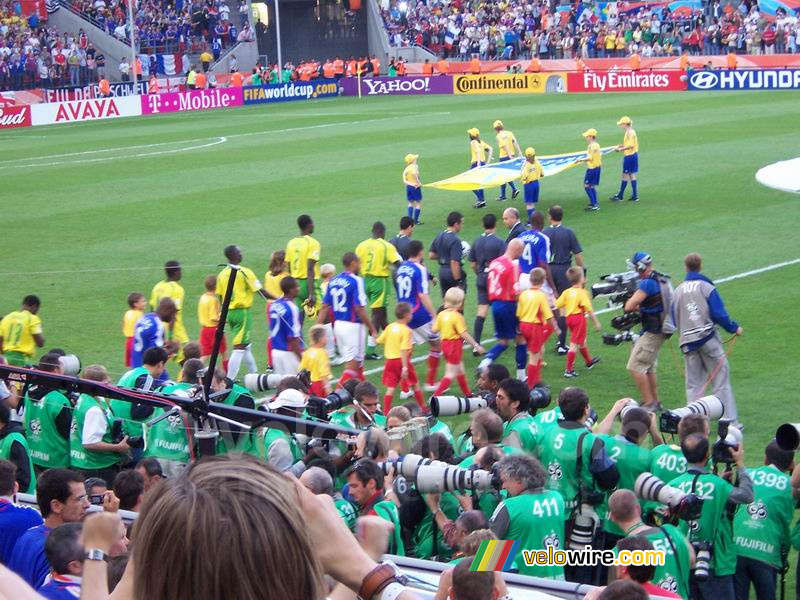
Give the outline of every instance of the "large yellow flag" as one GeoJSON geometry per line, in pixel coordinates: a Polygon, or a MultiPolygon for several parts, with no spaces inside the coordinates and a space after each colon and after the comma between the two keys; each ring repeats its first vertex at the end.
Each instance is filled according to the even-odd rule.
{"type": "MultiPolygon", "coordinates": [[[[428,187],[454,191],[468,191],[501,186],[519,178],[522,167],[525,161],[525,157],[519,157],[508,161],[489,164],[474,168],[449,178],[424,185],[428,187]]],[[[580,160],[588,158],[586,150],[577,152],[537,157],[542,166],[545,177],[555,175],[580,164],[580,160]]],[[[615,150],[614,146],[601,148],[601,154],[606,154],[615,150]]]]}

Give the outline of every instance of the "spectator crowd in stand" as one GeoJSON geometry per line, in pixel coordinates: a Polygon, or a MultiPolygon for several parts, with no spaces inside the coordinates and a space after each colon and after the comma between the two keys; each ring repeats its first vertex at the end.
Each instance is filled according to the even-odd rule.
{"type": "Polygon", "coordinates": [[[553,12],[549,2],[513,0],[497,2],[468,3],[452,0],[429,3],[392,0],[391,5],[381,11],[391,45],[399,47],[419,45],[450,58],[465,61],[477,54],[481,60],[505,60],[538,58],[591,58],[622,57],[636,53],[643,57],[680,55],[685,48],[692,54],[719,55],[731,51],[741,54],[797,53],[800,43],[800,29],[797,16],[779,8],[774,19],[761,12],[756,3],[744,0],[737,6],[729,4],[723,9],[718,0],[705,4],[706,10],[675,14],[665,7],[641,8],[636,11],[624,11],[623,2],[609,2],[602,21],[591,5],[577,3],[553,12]]]}
{"type": "Polygon", "coordinates": [[[36,13],[24,19],[14,6],[19,4],[9,0],[0,0],[0,90],[15,90],[68,85],[84,85],[98,81],[105,76],[106,57],[96,49],[83,28],[77,33],[61,33],[54,27],[45,25],[36,13]]]}
{"type": "MultiPolygon", "coordinates": [[[[203,0],[166,2],[162,0],[143,0],[135,3],[134,19],[136,35],[142,53],[167,53],[200,52],[206,45],[210,47],[217,45],[223,50],[236,43],[240,33],[248,24],[246,3],[240,2],[233,15],[231,6],[222,0],[203,0]]],[[[72,0],[73,7],[88,17],[109,34],[121,39],[130,39],[130,24],[128,20],[128,4],[126,0],[72,0]]]]}

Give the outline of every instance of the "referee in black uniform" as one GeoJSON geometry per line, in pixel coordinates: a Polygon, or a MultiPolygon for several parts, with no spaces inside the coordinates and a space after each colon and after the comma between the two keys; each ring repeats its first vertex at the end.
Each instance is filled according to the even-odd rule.
{"type": "Polygon", "coordinates": [[[494,214],[487,214],[482,217],[484,233],[473,241],[469,254],[469,260],[476,275],[477,301],[477,311],[474,326],[474,337],[480,343],[484,324],[489,308],[489,303],[487,287],[488,267],[491,261],[502,255],[505,251],[506,243],[495,234],[497,219],[494,214]]]}
{"type": "Polygon", "coordinates": [[[437,235],[431,245],[429,253],[430,258],[437,261],[439,265],[439,279],[443,299],[448,289],[458,287],[466,291],[466,274],[463,269],[462,261],[463,249],[461,240],[458,236],[463,224],[463,215],[455,211],[449,214],[447,218],[447,229],[437,235]]]}
{"type": "MultiPolygon", "coordinates": [[[[555,205],[549,209],[549,216],[550,226],[542,232],[550,239],[550,269],[556,289],[556,298],[566,289],[572,286],[565,274],[572,264],[573,255],[577,266],[584,267],[584,263],[582,255],[582,249],[573,230],[562,225],[563,215],[563,210],[561,206],[555,205]]],[[[564,316],[558,318],[558,322],[561,333],[558,340],[557,353],[562,355],[567,353],[566,340],[567,330],[564,316]]]]}
{"type": "Polygon", "coordinates": [[[395,246],[399,254],[404,261],[409,259],[409,254],[408,247],[410,243],[415,224],[414,220],[411,217],[405,216],[401,218],[399,226],[400,230],[398,234],[391,239],[390,243],[395,246]]]}

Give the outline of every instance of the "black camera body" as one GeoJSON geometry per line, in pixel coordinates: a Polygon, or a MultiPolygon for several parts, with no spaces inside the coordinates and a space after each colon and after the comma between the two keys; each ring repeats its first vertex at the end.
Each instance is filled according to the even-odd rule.
{"type": "Polygon", "coordinates": [[[546,408],[550,405],[552,399],[550,387],[539,382],[530,392],[530,401],[528,409],[529,413],[533,416],[537,415],[537,411],[546,408]]]}
{"type": "Polygon", "coordinates": [[[720,419],[718,426],[718,438],[713,445],[712,450],[712,459],[715,464],[723,463],[728,467],[736,462],[731,455],[731,450],[738,450],[742,437],[741,431],[733,425],[731,420],[727,419],[720,419]]]}
{"type": "MultiPolygon", "coordinates": [[[[120,419],[114,419],[111,424],[111,430],[110,434],[112,439],[112,443],[118,444],[126,437],[123,428],[123,421],[120,419]]],[[[130,436],[127,441],[128,445],[132,448],[140,449],[144,447],[144,438],[141,436],[130,436]]]]}
{"type": "Polygon", "coordinates": [[[306,410],[309,416],[315,419],[328,422],[330,413],[340,409],[352,403],[352,398],[345,388],[339,388],[324,398],[315,396],[309,396],[306,410]]]}
{"type": "MultiPolygon", "coordinates": [[[[623,305],[632,297],[636,290],[641,277],[639,273],[635,271],[603,275],[599,283],[593,284],[591,289],[593,297],[602,296],[609,296],[609,305],[623,305]]],[[[635,342],[640,336],[630,330],[641,322],[641,315],[637,312],[623,312],[622,314],[612,318],[610,323],[613,328],[620,332],[615,334],[603,334],[602,338],[603,344],[616,346],[628,342],[635,342]]]]}

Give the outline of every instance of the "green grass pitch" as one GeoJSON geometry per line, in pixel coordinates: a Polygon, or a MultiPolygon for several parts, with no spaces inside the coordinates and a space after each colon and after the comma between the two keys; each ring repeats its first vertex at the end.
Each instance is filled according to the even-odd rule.
{"type": "MultiPolygon", "coordinates": [[[[0,196],[3,200],[0,314],[15,309],[24,294],[40,294],[47,347],[59,346],[79,354],[85,364],[100,362],[116,375],[123,371],[120,323],[128,292],[139,290],[148,294],[168,258],[182,261],[187,300],[184,319],[191,336],[197,336],[196,305],[205,275],[217,272],[225,244],[236,243],[244,249],[244,264],[263,275],[270,254],[295,234],[298,213],[313,215],[324,261],[339,264],[341,255],[369,236],[372,221],[383,220],[392,236],[405,207],[401,160],[407,152],[418,153],[423,183],[451,176],[469,166],[467,127],[480,127],[486,140],[493,143],[492,120],[500,118],[525,147],[532,144],[540,155],[583,149],[582,130],[597,127],[601,146],[621,143],[622,131],[614,124],[621,115],[632,116],[640,141],[640,203],[612,204],[604,199],[617,191],[622,157],[616,153],[604,158],[600,213],[585,213],[581,167],[543,181],[540,207],[561,204],[584,247],[590,282],[602,273],[625,270],[625,259],[638,249],[652,253],[657,267],[681,281],[683,256],[691,250],[702,253],[707,276],[721,278],[800,257],[798,198],[757,185],[753,175],[762,165],[797,156],[798,94],[793,92],[702,93],[383,98],[329,100],[7,131],[0,134],[0,196]]],[[[748,464],[761,464],[763,449],[780,423],[797,419],[796,383],[800,263],[721,284],[720,291],[732,315],[746,330],[731,354],[733,384],[746,432],[748,464]]],[[[624,368],[629,346],[603,347],[593,331],[588,345],[604,362],[569,383],[585,387],[601,416],[617,398],[637,393],[624,368]]],[[[414,234],[427,244],[443,226],[447,212],[458,209],[467,216],[462,238],[471,242],[479,233],[482,211],[472,210],[473,194],[425,190],[421,225],[414,234]]],[[[683,404],[682,363],[675,339],[662,351],[659,370],[661,399],[668,408],[683,404]]],[[[264,364],[266,331],[263,302],[257,298],[254,347],[259,364],[264,364]]],[[[543,376],[556,393],[564,384],[562,359],[549,352],[543,376]]],[[[495,190],[488,190],[488,210],[499,214],[509,204],[494,203],[495,190]]],[[[474,313],[474,289],[470,288],[466,313],[470,328],[474,313]]],[[[513,368],[513,351],[502,358],[513,368]]],[[[494,333],[490,319],[484,333],[494,333]]]]}
{"type": "MultiPolygon", "coordinates": [[[[161,278],[163,261],[174,258],[184,263],[185,319],[190,335],[197,336],[196,307],[204,275],[217,272],[224,244],[237,243],[244,249],[244,264],[263,275],[270,254],[295,234],[295,217],[303,211],[313,215],[324,261],[338,264],[342,254],[369,236],[371,222],[381,219],[392,233],[406,208],[400,175],[405,152],[419,153],[423,183],[450,176],[468,167],[467,127],[480,127],[486,140],[494,143],[491,122],[500,117],[524,147],[532,144],[540,155],[583,149],[582,130],[596,126],[602,146],[621,142],[621,130],[614,124],[622,114],[632,116],[641,142],[640,204],[605,202],[617,190],[622,158],[617,154],[605,156],[599,213],[584,213],[581,167],[543,181],[541,207],[561,204],[584,247],[590,282],[604,272],[625,270],[625,259],[640,248],[653,254],[658,268],[680,280],[683,255],[692,250],[703,253],[706,274],[717,279],[800,257],[797,197],[757,185],[753,175],[760,166],[796,155],[797,93],[735,93],[381,98],[275,104],[248,108],[15,130],[0,134],[6,152],[0,158],[3,204],[3,251],[0,314],[15,309],[24,293],[40,294],[47,347],[60,346],[80,354],[84,363],[101,362],[115,375],[123,372],[120,322],[128,292],[146,292],[161,278]]],[[[746,332],[731,354],[733,382],[748,437],[748,462],[755,464],[778,423],[795,418],[791,410],[797,329],[793,309],[800,298],[796,285],[800,264],[721,284],[720,290],[733,317],[741,322],[746,332]]],[[[588,343],[604,362],[572,383],[586,387],[600,414],[622,395],[637,396],[623,366],[630,346],[603,347],[593,331],[588,343]]],[[[472,209],[473,194],[425,190],[421,225],[414,235],[427,244],[444,225],[445,214],[457,208],[467,216],[462,238],[471,241],[479,234],[481,211],[472,209]]],[[[668,407],[682,403],[681,359],[675,339],[660,355],[661,398],[668,407]]],[[[262,301],[257,299],[254,350],[262,365],[266,332],[262,301]]],[[[564,384],[562,359],[550,353],[544,379],[557,390],[564,384]]],[[[496,190],[488,190],[489,210],[499,215],[508,204],[495,203],[496,190]]],[[[474,286],[468,294],[467,320],[470,325],[474,314],[474,286]]],[[[514,366],[509,352],[502,359],[514,366]]]]}

